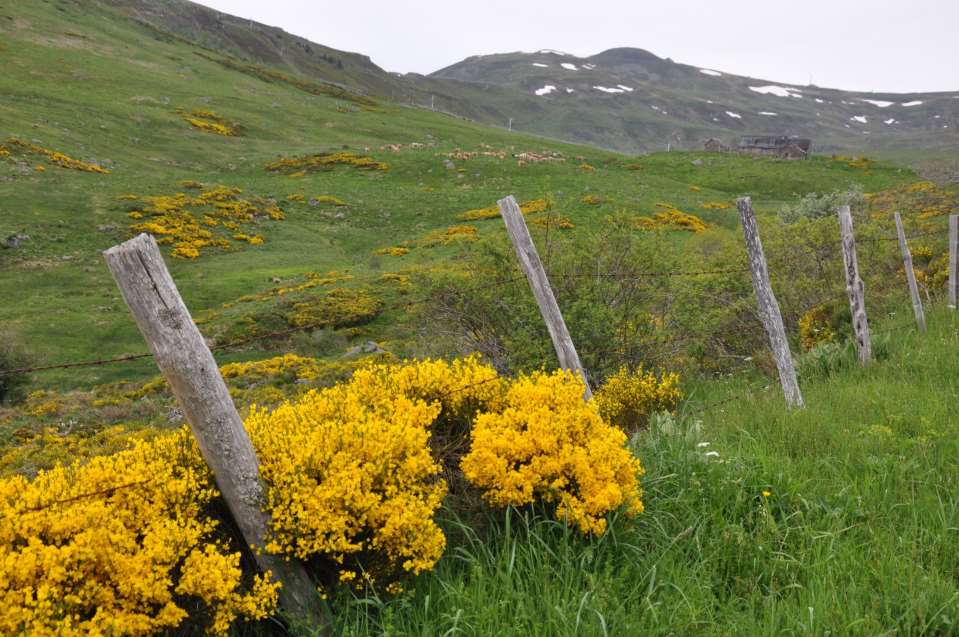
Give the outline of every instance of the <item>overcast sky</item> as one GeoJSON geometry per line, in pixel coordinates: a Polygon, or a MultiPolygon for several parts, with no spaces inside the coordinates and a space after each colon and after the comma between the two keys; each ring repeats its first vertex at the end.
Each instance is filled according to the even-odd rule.
{"type": "Polygon", "coordinates": [[[327,0],[201,0],[201,4],[281,28],[326,46],[369,55],[377,65],[391,71],[429,73],[472,55],[551,48],[586,57],[612,47],[629,46],[643,48],[676,61],[776,81],[862,91],[920,91],[959,90],[959,0],[605,0],[553,0],[549,2],[510,0],[327,0]]]}

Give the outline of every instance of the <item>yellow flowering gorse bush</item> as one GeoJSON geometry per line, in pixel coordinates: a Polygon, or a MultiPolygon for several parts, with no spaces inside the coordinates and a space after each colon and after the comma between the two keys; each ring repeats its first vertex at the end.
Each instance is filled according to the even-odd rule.
{"type": "Polygon", "coordinates": [[[128,213],[129,218],[136,220],[130,227],[133,232],[145,232],[155,236],[159,244],[172,246],[171,255],[178,258],[191,259],[197,258],[204,249],[230,249],[232,245],[230,239],[256,245],[262,244],[264,240],[260,234],[251,235],[240,231],[265,219],[284,220],[284,213],[273,201],[257,197],[243,198],[241,189],[217,186],[193,195],[182,193],[167,195],[138,197],[134,195],[122,197],[123,200],[138,201],[128,213]]]}
{"type": "Polygon", "coordinates": [[[682,211],[667,203],[657,203],[656,206],[662,208],[662,211],[656,212],[650,217],[638,217],[635,221],[636,227],[642,230],[673,230],[693,232],[698,234],[705,231],[707,226],[699,217],[682,211]]]}
{"type": "Polygon", "coordinates": [[[202,131],[230,137],[242,134],[243,127],[239,123],[229,121],[220,115],[212,111],[206,110],[195,110],[189,113],[179,112],[182,118],[194,127],[202,131]]]}
{"type": "MultiPolygon", "coordinates": [[[[349,382],[319,391],[312,391],[295,403],[287,403],[272,412],[254,409],[246,423],[261,461],[261,472],[268,486],[269,510],[272,516],[269,550],[334,565],[340,581],[354,584],[394,584],[403,574],[415,574],[432,567],[445,548],[445,537],[433,519],[447,491],[430,448],[431,427],[446,405],[440,400],[425,400],[415,394],[432,395],[435,386],[446,386],[450,365],[427,362],[413,365],[376,365],[358,370],[349,382]],[[357,580],[360,571],[367,579],[357,580]]],[[[451,408],[460,407],[469,395],[450,403],[451,408]]]]}
{"type": "MultiPolygon", "coordinates": [[[[11,157],[15,151],[21,154],[32,154],[41,156],[50,163],[64,168],[93,173],[108,174],[112,171],[96,164],[84,162],[70,157],[63,153],[11,137],[0,145],[0,156],[11,157]]],[[[36,169],[43,172],[43,167],[38,165],[36,169]]]]}
{"type": "Polygon", "coordinates": [[[836,337],[831,323],[832,319],[830,307],[825,304],[820,304],[805,312],[799,319],[798,323],[801,347],[803,351],[809,351],[822,344],[833,342],[836,337]]]}
{"type": "MultiPolygon", "coordinates": [[[[495,218],[500,216],[498,205],[495,204],[484,208],[476,209],[467,211],[458,215],[457,219],[465,221],[469,221],[495,218]]],[[[548,199],[535,199],[520,204],[520,210],[525,215],[533,214],[547,211],[552,207],[548,199]]]]}
{"type": "Polygon", "coordinates": [[[470,452],[462,459],[461,466],[466,479],[484,491],[483,498],[493,506],[524,506],[539,500],[556,504],[556,517],[567,520],[585,534],[602,534],[606,528],[606,514],[623,507],[629,516],[643,511],[638,479],[643,472],[639,462],[625,446],[626,436],[623,431],[604,422],[594,402],[583,402],[583,382],[572,372],[559,370],[551,374],[539,372],[518,379],[508,388],[503,411],[478,414],[474,425],[470,452]]]}
{"type": "Polygon", "coordinates": [[[0,480],[0,633],[7,635],[150,635],[170,632],[199,617],[207,616],[206,633],[224,635],[236,618],[263,618],[275,609],[277,586],[258,576],[247,593],[241,587],[240,554],[230,551],[216,539],[217,522],[204,514],[215,493],[209,473],[187,431],[140,443],[128,451],[46,471],[32,481],[16,476],[0,480]]]}
{"type": "Polygon", "coordinates": [[[343,151],[314,154],[295,157],[284,157],[266,165],[265,169],[269,172],[276,172],[293,176],[300,176],[309,172],[313,172],[330,170],[339,165],[343,165],[366,170],[386,171],[390,166],[386,163],[377,161],[372,157],[358,155],[352,152],[343,151]]]}
{"type": "Polygon", "coordinates": [[[660,411],[673,411],[682,399],[682,393],[679,388],[679,375],[675,373],[666,373],[659,377],[651,371],[645,371],[641,366],[631,372],[627,367],[622,367],[614,374],[606,379],[594,398],[599,412],[605,421],[620,427],[627,431],[634,431],[646,425],[651,414],[660,411]]]}
{"type": "Polygon", "coordinates": [[[435,230],[428,233],[420,240],[420,244],[427,247],[441,245],[447,245],[462,242],[471,242],[477,240],[477,233],[478,229],[474,226],[464,225],[458,225],[435,230]]]}

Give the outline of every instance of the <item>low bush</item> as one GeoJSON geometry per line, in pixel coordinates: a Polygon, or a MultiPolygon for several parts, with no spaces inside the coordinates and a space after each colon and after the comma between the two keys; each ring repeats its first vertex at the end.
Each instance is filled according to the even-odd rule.
{"type": "Polygon", "coordinates": [[[666,373],[659,376],[639,366],[632,371],[624,365],[614,374],[607,378],[595,396],[595,400],[600,413],[606,422],[614,424],[631,433],[646,426],[651,415],[656,412],[674,410],[682,398],[682,393],[679,388],[679,375],[675,373],[666,373]]]}
{"type": "Polygon", "coordinates": [[[87,463],[59,466],[30,481],[20,475],[0,480],[0,634],[145,635],[187,629],[225,636],[234,620],[263,618],[276,608],[277,586],[258,576],[245,588],[239,553],[232,550],[218,532],[218,522],[206,513],[216,494],[210,475],[188,431],[181,431],[117,454],[93,459],[87,463]]]}
{"type": "Polygon", "coordinates": [[[518,378],[507,391],[505,409],[501,412],[479,414],[474,425],[471,448],[461,465],[466,479],[483,490],[483,499],[493,506],[525,506],[540,501],[555,505],[555,515],[587,534],[602,534],[606,529],[606,515],[622,507],[629,516],[643,511],[638,479],[643,472],[639,462],[626,447],[626,436],[623,431],[604,422],[593,402],[583,402],[584,384],[572,371],[558,371],[551,374],[540,372],[518,378]]]}

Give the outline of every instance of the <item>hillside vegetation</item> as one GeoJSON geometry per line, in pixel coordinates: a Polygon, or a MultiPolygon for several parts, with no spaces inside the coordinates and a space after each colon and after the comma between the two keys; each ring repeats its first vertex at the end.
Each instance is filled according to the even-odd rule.
{"type": "MultiPolygon", "coordinates": [[[[835,88],[781,84],[776,78],[752,78],[683,64],[638,48],[614,48],[583,58],[552,50],[473,56],[427,75],[390,73],[372,63],[366,56],[333,49],[272,27],[222,13],[185,0],[98,0],[82,4],[86,12],[99,6],[113,7],[145,27],[154,37],[191,42],[212,53],[230,55],[248,65],[264,67],[401,104],[434,108],[497,127],[511,126],[516,130],[628,152],[659,151],[671,144],[674,149],[698,149],[712,136],[733,144],[742,135],[761,134],[810,136],[819,152],[882,153],[897,157],[903,151],[922,151],[916,162],[925,162],[930,154],[949,154],[954,150],[959,127],[959,94],[952,92],[895,94],[847,91],[835,88]]],[[[59,0],[61,8],[72,6],[71,0],[59,0]]]]}
{"type": "MultiPolygon", "coordinates": [[[[0,368],[53,367],[0,378],[0,632],[119,633],[277,633],[276,587],[253,570],[179,408],[151,358],[95,363],[147,351],[99,252],[142,232],[154,235],[193,319],[209,343],[259,456],[272,524],[268,550],[307,563],[331,609],[334,634],[953,634],[959,603],[955,540],[955,433],[948,407],[955,398],[956,318],[944,306],[947,215],[959,206],[959,188],[923,181],[911,168],[863,157],[820,155],[797,162],[723,154],[664,152],[637,157],[505,131],[350,90],[346,76],[369,62],[322,49],[267,60],[248,54],[282,37],[244,41],[242,20],[225,20],[222,37],[202,41],[207,13],[178,14],[179,2],[165,2],[157,15],[182,19],[176,36],[148,23],[143,2],[28,1],[0,9],[0,122],[0,368]],[[546,330],[507,240],[495,202],[510,193],[518,199],[598,397],[585,404],[579,379],[559,371],[546,330]],[[786,411],[752,294],[735,199],[751,196],[809,409],[786,411]],[[877,359],[868,369],[855,364],[834,209],[852,205],[877,359]],[[902,211],[931,330],[914,334],[891,212],[902,211]],[[324,64],[345,76],[321,82],[324,64]]],[[[312,634],[317,626],[289,626],[293,634],[312,634]]]]}

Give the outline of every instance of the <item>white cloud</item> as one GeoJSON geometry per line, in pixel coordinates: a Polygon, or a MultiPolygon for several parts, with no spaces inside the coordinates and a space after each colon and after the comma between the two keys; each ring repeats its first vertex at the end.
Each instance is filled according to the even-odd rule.
{"type": "Polygon", "coordinates": [[[556,90],[556,86],[547,84],[543,87],[534,91],[537,96],[542,96],[550,94],[556,90]]]}

